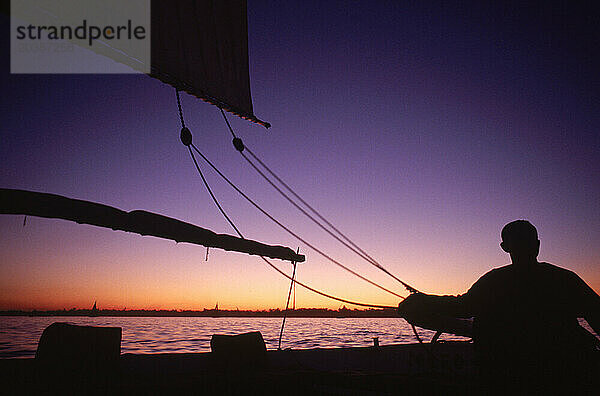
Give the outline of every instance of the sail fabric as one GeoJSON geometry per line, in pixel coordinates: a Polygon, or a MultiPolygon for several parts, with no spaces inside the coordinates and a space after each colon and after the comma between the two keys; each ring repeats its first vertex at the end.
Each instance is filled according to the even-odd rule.
{"type": "Polygon", "coordinates": [[[268,123],[260,120],[254,115],[251,96],[248,59],[247,10],[245,0],[179,0],[173,1],[153,0],[151,6],[151,76],[245,119],[269,127],[268,123]]]}
{"type": "MultiPolygon", "coordinates": [[[[51,25],[71,25],[80,20],[81,15],[93,15],[103,21],[111,21],[111,16],[135,15],[142,20],[147,17],[147,6],[150,5],[150,47],[139,46],[125,47],[112,41],[99,39],[102,44],[88,45],[88,41],[73,38],[71,42],[143,73],[150,71],[149,75],[238,116],[269,128],[270,124],[254,116],[250,87],[248,52],[247,0],[153,0],[133,2],[112,1],[75,3],[79,8],[73,10],[73,3],[51,2],[50,12],[44,9],[49,5],[45,2],[39,7],[34,3],[23,8],[28,12],[12,10],[21,18],[38,25],[46,25],[50,14],[51,25]],[[150,59],[146,60],[146,52],[150,50],[150,59]],[[42,19],[30,20],[41,15],[42,19]]],[[[3,7],[0,11],[9,13],[8,7],[3,7]]]]}

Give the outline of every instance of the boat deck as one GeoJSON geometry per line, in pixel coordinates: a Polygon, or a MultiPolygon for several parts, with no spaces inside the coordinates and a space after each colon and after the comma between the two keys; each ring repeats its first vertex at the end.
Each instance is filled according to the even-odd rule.
{"type": "Polygon", "coordinates": [[[7,359],[0,361],[2,382],[16,393],[72,392],[77,393],[129,394],[199,393],[218,394],[378,394],[469,393],[473,388],[473,345],[465,342],[445,342],[436,344],[408,344],[367,347],[268,351],[265,364],[237,364],[234,357],[229,363],[217,362],[212,353],[134,354],[121,354],[118,366],[94,371],[66,372],[55,366],[49,373],[38,365],[35,359],[7,359]]]}

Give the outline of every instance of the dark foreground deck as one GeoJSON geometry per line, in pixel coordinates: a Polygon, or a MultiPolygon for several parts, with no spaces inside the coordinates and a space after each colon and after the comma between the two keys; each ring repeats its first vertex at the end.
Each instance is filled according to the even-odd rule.
{"type": "Polygon", "coordinates": [[[0,377],[4,394],[43,394],[51,393],[74,394],[296,394],[364,395],[378,394],[478,394],[473,378],[473,355],[472,344],[464,342],[445,342],[431,345],[414,344],[345,348],[268,351],[265,364],[247,364],[235,361],[219,362],[212,353],[142,354],[122,354],[116,367],[96,369],[74,367],[45,367],[34,359],[0,359],[0,377]]]}

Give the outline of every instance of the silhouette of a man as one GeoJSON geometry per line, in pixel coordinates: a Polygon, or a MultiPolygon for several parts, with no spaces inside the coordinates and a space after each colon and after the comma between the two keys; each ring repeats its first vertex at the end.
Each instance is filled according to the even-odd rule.
{"type": "Polygon", "coordinates": [[[413,294],[399,304],[399,313],[410,322],[419,325],[419,320],[428,316],[447,316],[463,318],[473,317],[473,335],[482,383],[491,390],[507,389],[531,393],[564,390],[585,389],[600,377],[600,369],[598,363],[598,340],[579,325],[578,318],[584,317],[596,333],[600,335],[600,297],[575,273],[548,263],[537,261],[540,243],[536,229],[529,221],[517,220],[506,225],[501,232],[501,248],[510,255],[512,263],[492,270],[481,277],[465,294],[458,296],[440,296],[421,294],[413,294]]]}

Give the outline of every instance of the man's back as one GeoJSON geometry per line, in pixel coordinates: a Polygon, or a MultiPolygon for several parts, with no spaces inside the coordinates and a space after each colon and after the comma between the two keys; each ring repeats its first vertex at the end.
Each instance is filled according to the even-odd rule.
{"type": "Polygon", "coordinates": [[[547,263],[536,263],[528,266],[509,265],[491,270],[483,276],[464,294],[456,297],[451,296],[418,295],[411,299],[408,311],[416,312],[414,318],[424,315],[436,315],[460,317],[474,317],[474,337],[477,359],[482,381],[487,390],[530,394],[587,389],[591,383],[598,383],[598,354],[596,347],[598,340],[579,325],[578,318],[585,317],[597,332],[600,312],[600,297],[573,272],[547,263]]]}
{"type": "Polygon", "coordinates": [[[464,310],[475,317],[474,328],[476,340],[480,343],[522,345],[529,349],[534,347],[543,348],[563,347],[569,349],[581,331],[577,318],[591,314],[592,310],[600,304],[598,295],[590,288],[574,272],[546,263],[538,263],[533,265],[521,268],[511,264],[491,271],[478,280],[465,295],[459,297],[464,310]]]}
{"type": "Polygon", "coordinates": [[[577,318],[594,315],[594,309],[600,306],[600,297],[574,273],[548,263],[537,263],[526,267],[518,267],[512,264],[492,270],[477,281],[465,295],[457,297],[463,311],[474,317],[474,336],[482,371],[500,380],[508,378],[528,380],[536,378],[554,382],[565,376],[573,378],[575,372],[585,371],[594,354],[593,337],[579,326],[577,318]]]}

